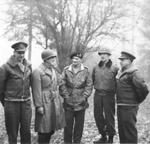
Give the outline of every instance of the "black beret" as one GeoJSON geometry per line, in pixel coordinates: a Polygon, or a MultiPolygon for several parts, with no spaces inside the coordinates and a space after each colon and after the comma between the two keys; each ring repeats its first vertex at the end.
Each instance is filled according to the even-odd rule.
{"type": "Polygon", "coordinates": [[[26,49],[28,45],[27,43],[23,42],[19,41],[21,42],[18,42],[14,43],[11,47],[16,51],[26,51],[26,49]]]}
{"type": "Polygon", "coordinates": [[[137,58],[132,54],[128,52],[122,51],[121,53],[121,57],[118,59],[130,59],[132,61],[137,58]]]}
{"type": "Polygon", "coordinates": [[[70,56],[71,60],[73,57],[79,57],[81,60],[83,58],[83,54],[80,52],[73,52],[70,56]]]}

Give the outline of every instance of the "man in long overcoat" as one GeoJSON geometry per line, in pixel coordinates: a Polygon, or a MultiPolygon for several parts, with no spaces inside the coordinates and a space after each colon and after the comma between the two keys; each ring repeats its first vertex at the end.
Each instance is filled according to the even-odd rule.
{"type": "Polygon", "coordinates": [[[54,134],[55,130],[62,129],[65,125],[65,118],[63,114],[63,108],[61,104],[61,100],[59,96],[58,88],[60,80],[59,81],[60,78],[58,73],[56,70],[57,65],[56,52],[53,50],[47,49],[42,52],[41,57],[42,55],[43,62],[38,68],[33,71],[32,80],[32,87],[33,97],[35,108],[35,131],[38,132],[38,143],[41,144],[48,144],[50,141],[52,135],[54,134]]]}

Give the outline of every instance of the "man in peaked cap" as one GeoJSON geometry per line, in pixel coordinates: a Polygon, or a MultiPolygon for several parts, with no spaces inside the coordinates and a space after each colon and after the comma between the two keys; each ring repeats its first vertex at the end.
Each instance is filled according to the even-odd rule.
{"type": "Polygon", "coordinates": [[[0,67],[0,100],[3,106],[4,106],[5,120],[6,130],[8,135],[8,139],[10,144],[17,144],[17,140],[18,130],[20,131],[21,143],[24,144],[30,144],[31,142],[30,124],[31,122],[31,105],[30,86],[32,69],[31,68],[31,64],[25,59],[25,55],[26,49],[28,45],[24,42],[16,42],[18,43],[14,43],[11,47],[15,50],[13,54],[7,62],[0,67]]]}
{"type": "Polygon", "coordinates": [[[92,74],[93,83],[95,91],[94,98],[94,116],[97,128],[98,128],[99,134],[101,134],[101,138],[98,140],[93,142],[96,144],[97,143],[113,143],[113,138],[115,134],[115,103],[116,83],[116,77],[118,70],[118,69],[112,62],[110,58],[111,53],[109,49],[105,47],[102,47],[98,52],[98,53],[100,57],[100,62],[94,68],[92,74]]]}
{"type": "Polygon", "coordinates": [[[119,58],[120,60],[127,59],[131,60],[131,62],[135,59],[137,58],[132,54],[128,52],[122,51],[121,53],[121,57],[119,58]]]}
{"type": "Polygon", "coordinates": [[[20,50],[18,51],[25,50],[27,48],[28,44],[22,41],[18,41],[20,42],[17,42],[13,44],[12,45],[11,47],[15,50],[20,50]]]}
{"type": "Polygon", "coordinates": [[[138,143],[138,137],[136,125],[137,119],[138,105],[145,99],[143,94],[146,92],[147,94],[148,92],[148,90],[146,85],[143,79],[140,75],[138,71],[133,65],[133,61],[134,61],[136,57],[132,54],[128,52],[122,51],[121,53],[121,57],[119,57],[120,61],[121,69],[121,71],[118,77],[117,84],[117,90],[116,94],[117,100],[117,108],[118,126],[120,143],[138,143]],[[139,92],[142,93],[140,100],[140,103],[139,100],[139,92]],[[141,99],[142,97],[142,101],[141,99]]]}
{"type": "MultiPolygon", "coordinates": [[[[20,41],[18,42],[17,42],[13,44],[12,44],[11,48],[14,49],[14,55],[15,59],[19,62],[20,60],[20,62],[24,60],[25,56],[25,54],[28,44],[24,42],[20,41]]],[[[20,66],[22,66],[21,64],[20,66]]]]}

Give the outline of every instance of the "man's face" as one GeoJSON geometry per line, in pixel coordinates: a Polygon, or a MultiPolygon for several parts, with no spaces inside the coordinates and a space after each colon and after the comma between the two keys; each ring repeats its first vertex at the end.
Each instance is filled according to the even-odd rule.
{"type": "Polygon", "coordinates": [[[110,55],[106,53],[101,53],[103,54],[99,54],[101,59],[101,61],[103,61],[104,62],[109,60],[110,56],[110,55]]]}
{"type": "Polygon", "coordinates": [[[72,62],[73,66],[77,66],[81,64],[82,61],[81,58],[75,56],[72,58],[72,62]]]}
{"type": "Polygon", "coordinates": [[[25,57],[25,51],[14,51],[14,55],[16,59],[18,62],[22,62],[25,57]]]}
{"type": "Polygon", "coordinates": [[[48,64],[53,65],[51,66],[57,67],[57,57],[50,57],[50,58],[46,60],[48,64]]]}
{"type": "Polygon", "coordinates": [[[131,61],[129,59],[123,58],[125,59],[120,59],[120,62],[121,68],[124,68],[131,64],[131,61]]]}

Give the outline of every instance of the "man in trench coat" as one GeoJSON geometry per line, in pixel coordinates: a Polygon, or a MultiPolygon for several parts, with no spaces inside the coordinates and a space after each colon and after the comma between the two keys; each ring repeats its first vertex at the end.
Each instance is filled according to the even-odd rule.
{"type": "Polygon", "coordinates": [[[57,72],[55,67],[57,67],[57,61],[56,56],[57,58],[56,52],[53,50],[47,49],[42,52],[41,56],[43,60],[43,62],[38,68],[33,71],[32,80],[32,87],[33,97],[35,108],[35,131],[38,132],[38,143],[41,144],[49,144],[51,137],[54,133],[55,131],[64,127],[65,125],[65,119],[63,111],[63,108],[61,104],[61,100],[58,93],[58,88],[60,80],[60,78],[58,72],[57,72]]]}

